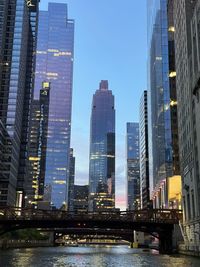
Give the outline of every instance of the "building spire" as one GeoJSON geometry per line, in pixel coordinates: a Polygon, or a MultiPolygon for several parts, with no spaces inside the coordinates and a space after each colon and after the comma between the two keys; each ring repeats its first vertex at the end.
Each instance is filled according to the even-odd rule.
{"type": "Polygon", "coordinates": [[[100,84],[99,85],[99,89],[102,90],[108,90],[108,80],[101,80],[100,84]]]}

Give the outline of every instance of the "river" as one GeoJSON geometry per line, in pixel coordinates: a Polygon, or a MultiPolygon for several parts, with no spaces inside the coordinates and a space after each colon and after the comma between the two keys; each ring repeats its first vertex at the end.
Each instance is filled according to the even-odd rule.
{"type": "Polygon", "coordinates": [[[50,248],[16,249],[0,251],[0,267],[141,267],[139,266],[146,267],[200,267],[200,258],[189,257],[178,255],[169,256],[167,255],[160,255],[154,251],[146,252],[140,249],[131,249],[125,246],[121,246],[117,247],[54,247],[50,248]]]}

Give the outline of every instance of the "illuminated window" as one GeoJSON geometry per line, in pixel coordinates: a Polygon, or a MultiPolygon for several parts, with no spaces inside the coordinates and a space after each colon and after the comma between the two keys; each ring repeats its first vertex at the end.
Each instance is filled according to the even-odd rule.
{"type": "Polygon", "coordinates": [[[169,32],[175,32],[175,27],[174,26],[170,26],[168,29],[169,32]]]}
{"type": "Polygon", "coordinates": [[[169,77],[171,78],[176,77],[176,73],[177,72],[173,71],[169,73],[169,77]]]}

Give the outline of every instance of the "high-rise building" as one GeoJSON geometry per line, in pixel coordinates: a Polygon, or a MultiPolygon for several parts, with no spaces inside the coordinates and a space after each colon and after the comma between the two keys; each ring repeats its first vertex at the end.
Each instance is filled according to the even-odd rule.
{"type": "Polygon", "coordinates": [[[148,95],[146,90],[145,90],[142,95],[140,102],[140,110],[139,129],[139,133],[140,163],[140,188],[141,208],[145,209],[150,206],[150,200],[149,179],[149,162],[148,141],[148,95]]]}
{"type": "Polygon", "coordinates": [[[75,158],[73,154],[73,148],[71,148],[70,151],[70,160],[69,175],[69,179],[68,196],[68,209],[69,211],[73,211],[74,209],[74,190],[75,174],[75,158]]]}
{"type": "Polygon", "coordinates": [[[88,212],[88,198],[89,190],[88,185],[74,185],[74,193],[73,206],[73,210],[75,213],[79,213],[84,212],[84,213],[88,212]]]}
{"type": "Polygon", "coordinates": [[[148,69],[148,85],[149,97],[148,101],[149,105],[149,149],[150,183],[151,195],[154,207],[159,208],[180,208],[181,202],[181,180],[179,168],[178,134],[177,133],[177,117],[176,84],[176,79],[174,45],[174,33],[173,18],[171,18],[173,13],[169,8],[167,11],[167,0],[156,0],[154,1],[148,1],[148,44],[149,48],[148,69]]]}
{"type": "Polygon", "coordinates": [[[200,68],[199,45],[199,31],[200,27],[199,23],[200,17],[199,13],[200,9],[200,1],[196,0],[193,1],[181,0],[172,2],[174,14],[175,38],[176,71],[177,100],[178,102],[178,123],[179,137],[180,155],[182,183],[182,193],[184,217],[184,229],[186,248],[190,250],[199,250],[200,242],[199,236],[200,218],[200,196],[199,192],[200,188],[200,176],[199,172],[200,156],[200,134],[199,123],[200,119],[199,106],[199,72],[200,68]]]}
{"type": "Polygon", "coordinates": [[[14,196],[12,194],[12,186],[9,182],[10,168],[10,162],[9,158],[11,154],[11,148],[12,146],[11,139],[8,134],[5,127],[1,121],[0,119],[0,206],[5,206],[9,203],[12,203],[13,201],[14,196]]]}
{"type": "Polygon", "coordinates": [[[126,148],[127,154],[127,198],[128,210],[135,210],[140,209],[140,171],[139,150],[139,123],[135,122],[128,122],[126,126],[126,140],[127,150],[126,148]]]}
{"type": "Polygon", "coordinates": [[[0,191],[4,191],[3,204],[21,206],[26,194],[28,171],[28,158],[29,134],[29,120],[31,103],[34,83],[35,52],[37,32],[38,10],[39,0],[33,0],[30,5],[29,1],[19,0],[10,0],[4,1],[0,0],[0,58],[0,119],[5,130],[3,130],[5,136],[9,135],[12,144],[9,149],[10,154],[7,158],[9,169],[4,180],[0,175],[0,191]]]}
{"type": "Polygon", "coordinates": [[[48,136],[47,139],[46,165],[45,182],[46,185],[51,185],[51,200],[54,207],[59,208],[64,205],[67,206],[68,200],[69,161],[70,149],[71,121],[72,95],[72,90],[74,50],[74,20],[69,19],[68,16],[67,5],[58,3],[49,3],[48,7],[48,11],[40,11],[39,16],[38,36],[36,62],[36,69],[35,86],[34,99],[38,99],[41,85],[43,81],[47,81],[51,83],[51,89],[49,111],[48,136]]]}
{"type": "Polygon", "coordinates": [[[108,81],[102,80],[98,89],[93,96],[92,109],[90,131],[90,157],[89,180],[89,210],[112,210],[115,206],[115,118],[114,97],[111,90],[108,89],[108,81]]]}
{"type": "Polygon", "coordinates": [[[40,91],[40,98],[37,100],[33,100],[31,112],[30,135],[29,159],[30,163],[30,187],[27,193],[27,204],[31,204],[37,205],[39,201],[43,200],[44,190],[45,175],[46,157],[47,138],[48,128],[49,105],[50,93],[50,86],[49,82],[43,82],[42,87],[40,91]]]}

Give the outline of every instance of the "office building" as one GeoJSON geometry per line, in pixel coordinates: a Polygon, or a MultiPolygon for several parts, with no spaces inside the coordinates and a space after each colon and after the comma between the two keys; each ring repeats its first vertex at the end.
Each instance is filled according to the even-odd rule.
{"type": "Polygon", "coordinates": [[[74,46],[74,21],[68,18],[67,4],[53,3],[49,3],[48,7],[48,11],[40,11],[39,15],[38,36],[36,62],[36,71],[35,84],[34,99],[38,99],[42,82],[47,81],[51,83],[51,89],[49,109],[49,117],[46,158],[45,179],[45,185],[51,185],[51,198],[52,206],[59,208],[64,205],[67,208],[68,198],[69,166],[71,125],[72,92],[73,70],[73,62],[74,58],[73,54],[74,46]]]}
{"type": "Polygon", "coordinates": [[[140,171],[139,150],[139,123],[135,122],[128,122],[126,126],[126,142],[127,150],[126,148],[127,158],[127,200],[128,210],[135,210],[140,209],[141,202],[140,199],[140,171]]]}
{"type": "Polygon", "coordinates": [[[73,209],[74,213],[84,213],[88,212],[88,198],[89,190],[88,185],[74,185],[74,194],[73,205],[73,209]]]}
{"type": "Polygon", "coordinates": [[[200,199],[199,190],[200,186],[199,167],[200,158],[199,157],[200,147],[199,138],[200,134],[199,129],[199,68],[199,19],[200,1],[192,1],[180,0],[173,3],[175,34],[176,69],[176,82],[177,90],[178,112],[178,123],[179,137],[180,155],[182,184],[182,199],[184,215],[184,220],[183,229],[184,229],[186,249],[191,251],[195,250],[199,250],[200,242],[199,236],[200,214],[200,199]]]}
{"type": "Polygon", "coordinates": [[[140,188],[141,208],[143,209],[147,208],[151,206],[150,200],[149,179],[149,161],[148,140],[148,95],[146,90],[145,90],[142,95],[141,99],[140,100],[140,108],[139,129],[139,135],[140,161],[140,188]]]}
{"type": "Polygon", "coordinates": [[[38,10],[39,0],[33,0],[31,6],[28,1],[20,0],[15,1],[11,0],[0,1],[0,62],[0,119],[3,126],[3,134],[6,138],[7,134],[9,135],[11,144],[9,151],[10,155],[6,158],[8,162],[7,166],[9,170],[4,178],[0,175],[0,191],[4,191],[3,203],[12,206],[16,205],[21,206],[24,201],[28,184],[28,158],[29,136],[29,119],[34,83],[33,77],[35,65],[35,52],[37,33],[38,10]]]}
{"type": "Polygon", "coordinates": [[[13,203],[13,199],[15,198],[15,195],[12,195],[13,190],[12,186],[9,182],[10,170],[10,160],[9,160],[11,153],[11,148],[12,146],[11,139],[8,134],[5,127],[1,121],[0,119],[0,206],[5,206],[9,204],[9,203],[13,203]]]}
{"type": "Polygon", "coordinates": [[[69,179],[68,196],[68,209],[69,211],[73,211],[74,209],[74,191],[75,169],[75,158],[73,154],[73,148],[71,148],[70,151],[70,162],[69,175],[69,179]]]}
{"type": "Polygon", "coordinates": [[[33,100],[32,105],[31,113],[30,140],[29,154],[30,170],[30,183],[31,187],[27,193],[27,204],[33,205],[37,205],[39,201],[43,200],[45,176],[46,156],[47,139],[48,129],[49,103],[50,95],[50,86],[49,82],[42,82],[42,88],[40,91],[40,96],[39,100],[33,100]]]}
{"type": "Polygon", "coordinates": [[[155,208],[181,208],[181,180],[179,166],[178,133],[177,135],[177,117],[176,84],[176,78],[174,46],[174,29],[171,9],[167,9],[167,0],[148,1],[148,49],[149,53],[148,58],[148,73],[149,111],[149,157],[150,183],[151,197],[155,208]]]}
{"type": "Polygon", "coordinates": [[[112,91],[108,89],[108,81],[102,80],[98,89],[93,96],[92,107],[91,121],[90,128],[90,155],[89,178],[89,210],[110,210],[114,209],[115,205],[115,117],[114,96],[112,95],[112,91]]]}

